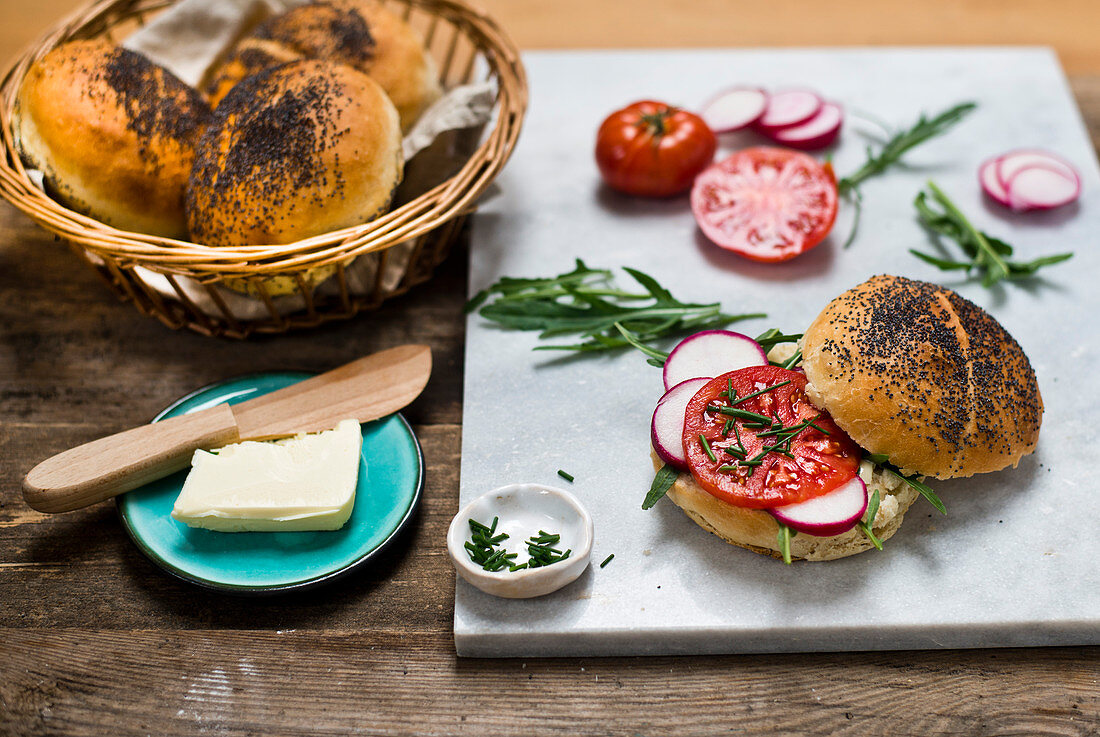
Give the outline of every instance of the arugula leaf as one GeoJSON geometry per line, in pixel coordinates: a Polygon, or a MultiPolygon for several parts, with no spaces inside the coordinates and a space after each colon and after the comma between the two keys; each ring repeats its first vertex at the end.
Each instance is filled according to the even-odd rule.
{"type": "Polygon", "coordinates": [[[968,273],[979,272],[983,286],[989,287],[1003,280],[1023,279],[1033,276],[1040,268],[1065,261],[1072,257],[1072,252],[1042,257],[1028,262],[1016,262],[1009,260],[1015,250],[1010,245],[977,229],[934,182],[928,181],[928,192],[920,191],[914,201],[920,223],[933,234],[954,241],[969,260],[965,261],[943,258],[911,248],[910,253],[924,261],[944,271],[963,270],[968,273]]]}
{"type": "Polygon", "coordinates": [[[858,527],[871,542],[875,548],[881,551],[883,548],[882,543],[873,532],[873,526],[880,502],[879,491],[875,488],[869,500],[867,509],[864,516],[870,521],[865,522],[861,519],[858,523],[858,527]]]}
{"type": "Polygon", "coordinates": [[[526,278],[504,277],[472,298],[466,305],[467,312],[476,310],[484,318],[508,329],[538,331],[541,340],[570,335],[582,338],[579,342],[538,346],[534,350],[563,350],[581,353],[634,347],[646,354],[651,365],[662,366],[667,354],[649,345],[655,340],[728,325],[736,321],[767,316],[762,313],[730,314],[722,312],[720,304],[680,302],[651,276],[635,269],[623,269],[642,288],[642,292],[625,291],[614,287],[610,270],[590,268],[578,258],[573,270],[551,278],[526,278]]]}
{"type": "Polygon", "coordinates": [[[669,464],[665,464],[662,468],[658,470],[650,489],[645,498],[642,505],[642,509],[647,510],[653,507],[667,492],[675,482],[679,474],[679,472],[669,464]]]}
{"type": "Polygon", "coordinates": [[[790,539],[798,533],[783,523],[775,520],[779,528],[777,536],[777,540],[784,564],[792,565],[792,559],[790,547],[790,539]]]}
{"type": "Polygon", "coordinates": [[[853,204],[855,212],[851,229],[842,247],[848,248],[854,240],[859,228],[862,212],[862,194],[859,187],[865,180],[880,174],[899,162],[906,153],[930,139],[941,135],[964,118],[978,106],[973,102],[965,102],[956,105],[932,118],[922,114],[913,126],[896,133],[885,142],[876,154],[870,146],[866,150],[867,159],[861,167],[850,175],[841,178],[837,183],[839,194],[853,204]]]}

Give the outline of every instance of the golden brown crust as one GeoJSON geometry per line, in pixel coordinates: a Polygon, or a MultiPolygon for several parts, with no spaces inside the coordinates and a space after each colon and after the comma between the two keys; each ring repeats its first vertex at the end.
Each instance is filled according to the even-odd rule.
{"type": "Polygon", "coordinates": [[[217,105],[231,87],[248,76],[280,63],[298,59],[323,60],[347,65],[367,74],[380,84],[397,108],[403,129],[407,130],[423,110],[440,95],[440,88],[434,64],[415,31],[402,19],[371,0],[323,0],[291,9],[264,22],[239,44],[226,61],[215,71],[207,88],[212,104],[217,105]]]}
{"type": "Polygon", "coordinates": [[[200,95],[163,68],[139,54],[102,41],[74,41],[55,48],[32,66],[19,89],[15,117],[17,145],[27,165],[42,171],[50,192],[65,205],[119,229],[176,238],[185,238],[184,193],[194,156],[194,147],[210,114],[200,95]]]}
{"type": "MultiPolygon", "coordinates": [[[[736,507],[720,500],[708,493],[697,484],[689,473],[681,473],[667,493],[668,498],[683,510],[698,525],[733,545],[777,558],[782,558],[778,541],[779,528],[773,517],[764,510],[736,507]]],[[[819,537],[806,534],[796,534],[790,539],[791,559],[817,561],[832,560],[857,554],[872,548],[874,544],[858,528],[853,529],[839,535],[828,537],[819,537]]],[[[891,537],[901,525],[905,512],[919,495],[908,485],[901,485],[892,490],[879,489],[883,501],[871,529],[882,542],[891,537]]],[[[654,467],[659,469],[664,463],[654,452],[650,452],[654,467]]]]}
{"type": "Polygon", "coordinates": [[[802,342],[803,367],[812,386],[808,392],[864,450],[888,455],[894,465],[936,478],[960,477],[1006,468],[1035,449],[1044,408],[1034,372],[1020,346],[990,314],[943,286],[891,276],[876,276],[835,298],[807,329],[802,342]]]}
{"type": "Polygon", "coordinates": [[[346,66],[314,61],[298,61],[261,72],[234,88],[215,112],[209,129],[201,142],[187,191],[187,218],[193,240],[211,245],[230,246],[287,243],[365,222],[384,212],[401,177],[403,164],[396,110],[377,84],[368,77],[346,66]]]}

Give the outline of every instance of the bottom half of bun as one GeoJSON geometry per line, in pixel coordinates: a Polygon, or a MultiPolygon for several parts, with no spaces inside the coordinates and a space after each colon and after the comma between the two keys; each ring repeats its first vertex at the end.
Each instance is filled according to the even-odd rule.
{"type": "MultiPolygon", "coordinates": [[[[718,499],[700,487],[689,473],[681,473],[666,495],[700,526],[731,544],[759,553],[782,558],[778,540],[779,525],[767,511],[734,506],[718,499]]],[[[878,489],[880,501],[871,530],[881,542],[890,538],[900,527],[905,513],[920,494],[891,472],[864,461],[860,467],[860,475],[868,487],[868,494],[878,489]]],[[[857,526],[839,535],[823,537],[799,533],[790,538],[791,559],[815,561],[832,560],[856,554],[874,547],[872,542],[857,526]]],[[[654,452],[651,456],[656,469],[665,463],[654,452]]]]}

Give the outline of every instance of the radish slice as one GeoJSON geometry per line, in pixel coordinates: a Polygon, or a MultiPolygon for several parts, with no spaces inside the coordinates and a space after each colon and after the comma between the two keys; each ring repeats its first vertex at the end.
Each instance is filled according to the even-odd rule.
{"type": "Polygon", "coordinates": [[[842,108],[837,103],[825,102],[818,113],[805,123],[765,132],[775,141],[793,148],[805,150],[814,150],[826,147],[835,141],[841,129],[843,118],[842,108]]]}
{"type": "Polygon", "coordinates": [[[816,536],[826,537],[840,534],[854,527],[866,511],[868,500],[867,487],[859,476],[855,476],[849,481],[836,489],[818,497],[802,502],[774,508],[768,510],[776,519],[797,531],[816,536]]]}
{"type": "Polygon", "coordinates": [[[1034,165],[1038,165],[1060,170],[1070,179],[1079,179],[1076,171],[1070,163],[1054,154],[1038,149],[1021,149],[1004,154],[999,157],[996,172],[1001,187],[1007,192],[1010,190],[1009,181],[1016,173],[1023,169],[1034,165]]]}
{"type": "Polygon", "coordinates": [[[709,127],[716,133],[724,133],[739,130],[748,126],[760,119],[768,105],[769,96],[763,89],[747,87],[734,87],[718,94],[705,104],[700,114],[709,127]]]}
{"type": "Polygon", "coordinates": [[[659,401],[653,415],[651,425],[651,442],[658,456],[666,462],[682,470],[686,470],[688,466],[683,446],[683,433],[687,405],[696,393],[709,382],[709,378],[697,378],[684,381],[671,388],[659,401]]]}
{"type": "Polygon", "coordinates": [[[1063,169],[1037,164],[1033,164],[1016,171],[1008,181],[1006,188],[1008,193],[1010,206],[1017,211],[1050,209],[1070,203],[1077,199],[1080,193],[1080,181],[1072,171],[1072,179],[1063,169]]]}
{"type": "Polygon", "coordinates": [[[663,372],[664,385],[667,390],[688,379],[699,378],[711,378],[727,372],[750,366],[764,365],[768,363],[764,350],[756,341],[742,334],[725,330],[707,330],[687,337],[672,350],[665,362],[663,372]]]}
{"type": "Polygon", "coordinates": [[[756,122],[756,127],[763,132],[767,132],[787,127],[796,126],[806,122],[818,114],[824,104],[824,100],[813,91],[802,89],[789,89],[773,93],[770,97],[764,115],[756,122]]]}
{"type": "Polygon", "coordinates": [[[1001,184],[997,174],[997,168],[1002,157],[995,157],[984,162],[979,169],[979,180],[983,190],[991,199],[1004,206],[1010,207],[1009,196],[1001,184]]]}

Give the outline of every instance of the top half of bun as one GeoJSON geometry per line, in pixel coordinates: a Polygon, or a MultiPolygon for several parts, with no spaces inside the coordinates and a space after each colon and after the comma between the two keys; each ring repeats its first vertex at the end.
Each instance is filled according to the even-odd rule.
{"type": "Polygon", "coordinates": [[[48,184],[62,200],[117,227],[161,235],[179,236],[182,225],[182,197],[198,141],[209,116],[209,108],[200,95],[168,71],[139,54],[102,40],[69,42],[54,49],[33,64],[20,85],[14,115],[17,143],[23,160],[44,172],[48,184]]]}
{"type": "Polygon", "coordinates": [[[811,400],[829,412],[840,427],[868,452],[886,454],[894,465],[924,475],[942,478],[962,477],[1006,468],[1034,449],[1039,435],[1043,405],[1034,371],[1021,347],[991,315],[951,290],[938,285],[892,276],[876,276],[840,295],[827,306],[806,331],[803,340],[803,367],[811,385],[807,390],[811,400]]]}
{"type": "Polygon", "coordinates": [[[231,246],[286,243],[365,222],[385,211],[402,176],[403,164],[397,114],[390,100],[371,78],[347,66],[317,61],[294,61],[245,79],[216,110],[200,146],[187,190],[187,220],[193,239],[212,246],[231,246]]]}
{"type": "Polygon", "coordinates": [[[217,104],[234,85],[246,77],[275,65],[297,59],[314,59],[347,65],[372,77],[391,99],[399,113],[402,128],[407,129],[428,104],[438,97],[440,90],[435,65],[417,33],[402,19],[373,0],[319,0],[289,10],[262,23],[240,42],[223,64],[215,71],[207,87],[212,104],[217,104]]]}

